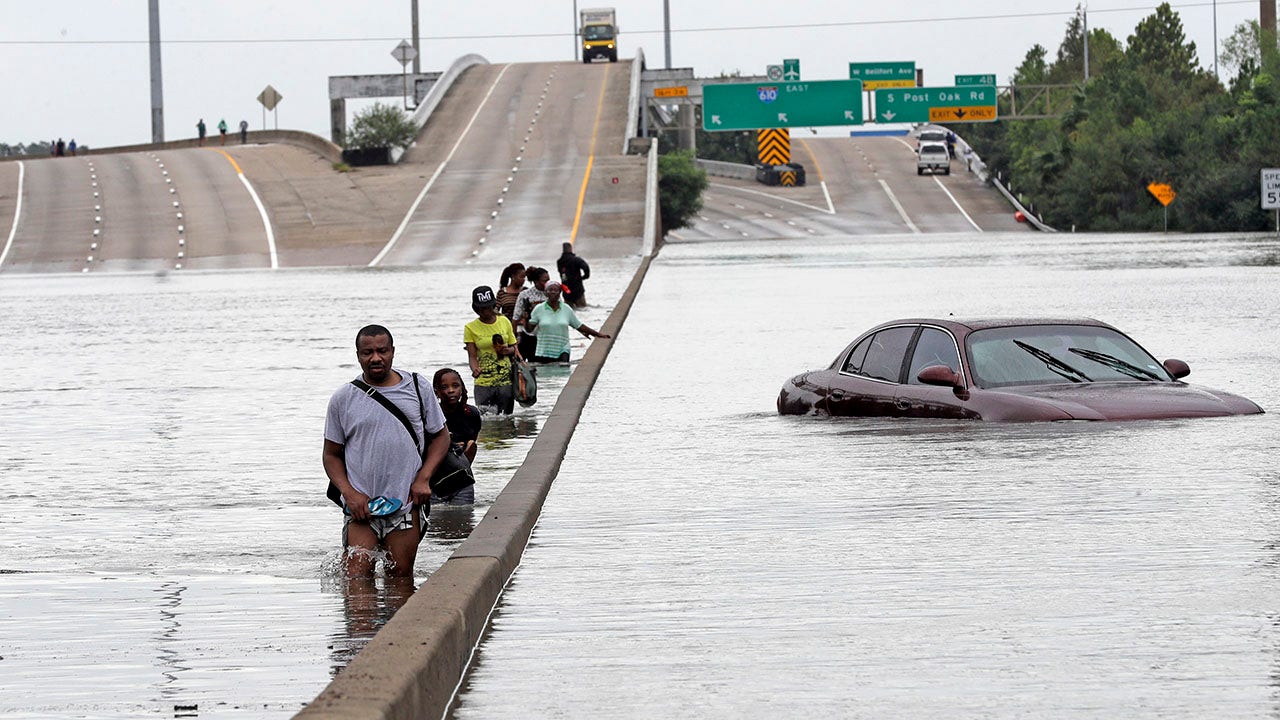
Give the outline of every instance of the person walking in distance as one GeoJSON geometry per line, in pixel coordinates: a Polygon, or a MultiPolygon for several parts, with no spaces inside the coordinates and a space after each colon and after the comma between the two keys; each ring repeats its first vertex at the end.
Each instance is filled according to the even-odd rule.
{"type": "Polygon", "coordinates": [[[562,244],[563,252],[557,262],[557,269],[561,278],[561,282],[564,287],[564,298],[572,307],[580,309],[586,306],[585,295],[583,281],[590,278],[590,269],[588,263],[573,252],[574,247],[572,243],[566,242],[562,244]]]}
{"type": "Polygon", "coordinates": [[[449,435],[438,403],[432,401],[429,390],[424,402],[418,375],[395,368],[393,337],[388,329],[380,325],[366,325],[356,335],[356,356],[363,372],[355,379],[341,387],[331,395],[326,416],[322,460],[326,475],[340,493],[344,511],[343,541],[348,577],[366,577],[374,574],[375,552],[382,549],[390,555],[385,569],[389,577],[412,578],[418,544],[424,531],[431,493],[429,479],[449,448],[449,435]],[[380,505],[393,505],[397,500],[401,507],[386,514],[373,514],[380,505]],[[383,404],[384,399],[400,411],[399,417],[383,404]]]}
{"type": "Polygon", "coordinates": [[[203,147],[206,134],[206,126],[202,117],[196,125],[198,133],[198,144],[203,147]]]}
{"type": "Polygon", "coordinates": [[[481,408],[495,413],[508,414],[513,413],[515,397],[512,372],[512,358],[522,359],[517,350],[515,334],[510,320],[497,313],[495,292],[488,286],[479,286],[472,290],[472,308],[478,317],[464,326],[464,342],[475,387],[475,402],[481,408]],[[493,340],[498,335],[503,342],[500,347],[495,347],[493,340]]]}
{"type": "Polygon", "coordinates": [[[550,279],[549,272],[543,268],[530,266],[527,271],[527,277],[532,283],[532,287],[525,288],[517,298],[513,314],[513,322],[517,327],[519,334],[518,345],[521,357],[530,359],[536,351],[536,333],[532,327],[527,326],[529,314],[536,305],[546,300],[545,288],[550,279]]]}
{"type": "Polygon", "coordinates": [[[225,146],[228,128],[225,118],[219,120],[218,127],[220,134],[220,143],[225,146]]]}
{"type": "Polygon", "coordinates": [[[562,287],[560,283],[551,282],[546,285],[547,300],[533,309],[528,322],[537,329],[537,348],[532,361],[540,363],[559,363],[568,364],[570,359],[569,329],[574,328],[584,336],[609,339],[610,335],[601,333],[580,322],[572,308],[561,302],[562,287]]]}
{"type": "Polygon", "coordinates": [[[249,125],[246,119],[242,119],[239,124],[240,138],[242,145],[247,143],[247,134],[249,125]]]}

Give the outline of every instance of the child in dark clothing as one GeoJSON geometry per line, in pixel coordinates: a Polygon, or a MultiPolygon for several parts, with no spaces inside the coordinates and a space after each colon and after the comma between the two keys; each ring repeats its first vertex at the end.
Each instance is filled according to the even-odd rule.
{"type": "MultiPolygon", "coordinates": [[[[477,408],[469,404],[466,387],[460,374],[452,368],[442,368],[436,372],[433,378],[433,387],[441,406],[451,438],[451,451],[464,455],[469,462],[473,462],[477,451],[477,439],[482,424],[481,415],[477,408]]],[[[439,502],[450,504],[469,504],[474,502],[474,486],[469,486],[447,497],[432,496],[432,503],[439,502]]]]}

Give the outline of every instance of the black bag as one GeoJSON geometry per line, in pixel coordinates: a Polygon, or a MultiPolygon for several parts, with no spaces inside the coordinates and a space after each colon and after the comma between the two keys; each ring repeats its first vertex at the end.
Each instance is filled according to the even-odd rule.
{"type": "Polygon", "coordinates": [[[531,364],[513,358],[512,365],[513,387],[516,401],[523,407],[529,407],[537,402],[537,389],[536,370],[531,364]]]}
{"type": "MultiPolygon", "coordinates": [[[[428,481],[433,495],[449,496],[475,483],[474,476],[469,462],[465,456],[450,447],[428,481]]],[[[350,383],[379,403],[401,421],[412,437],[415,447],[419,447],[419,439],[410,421],[395,404],[371,386],[359,379],[355,379],[350,383]]],[[[334,483],[330,481],[325,495],[338,506],[343,506],[341,493],[334,483]]],[[[421,418],[425,429],[425,408],[419,386],[417,373],[413,373],[414,388],[419,400],[421,418]]],[[[426,456],[425,445],[422,451],[423,460],[426,456]]]]}

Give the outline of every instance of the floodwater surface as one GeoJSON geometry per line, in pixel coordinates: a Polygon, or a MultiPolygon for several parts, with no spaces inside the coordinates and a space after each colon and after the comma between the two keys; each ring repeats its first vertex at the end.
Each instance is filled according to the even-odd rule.
{"type": "MultiPolygon", "coordinates": [[[[353,348],[356,331],[367,323],[385,324],[395,336],[395,367],[422,373],[429,397],[432,372],[446,364],[468,374],[461,327],[472,318],[470,289],[498,281],[499,268],[458,267],[407,270],[315,270],[146,275],[5,276],[0,282],[0,334],[7,342],[0,360],[0,495],[6,503],[0,526],[0,715],[55,717],[289,717],[315,696],[402,604],[408,590],[379,582],[347,585],[340,566],[340,511],[325,499],[320,455],[325,411],[330,393],[360,373],[353,348]]],[[[518,467],[568,375],[568,368],[540,369],[540,402],[507,418],[487,418],[478,443],[476,507],[436,508],[414,570],[419,582],[442,563],[467,534],[518,467]]],[[[592,261],[591,298],[604,304],[581,312],[584,322],[599,328],[637,264],[632,260],[592,261]]],[[[574,358],[582,357],[587,340],[575,338],[574,358]]]]}
{"type": "Polygon", "coordinates": [[[826,241],[667,245],[658,256],[591,397],[521,565],[505,594],[452,713],[459,718],[1025,717],[1250,718],[1280,715],[1280,388],[1272,379],[1280,362],[1280,244],[1271,236],[1082,236],[1062,234],[854,238],[826,241]],[[1120,327],[1159,358],[1180,357],[1193,368],[1188,381],[1245,395],[1273,412],[1259,416],[1119,423],[997,424],[777,416],[773,402],[787,376],[827,365],[858,333],[886,319],[951,316],[1091,316],[1120,327]]]}

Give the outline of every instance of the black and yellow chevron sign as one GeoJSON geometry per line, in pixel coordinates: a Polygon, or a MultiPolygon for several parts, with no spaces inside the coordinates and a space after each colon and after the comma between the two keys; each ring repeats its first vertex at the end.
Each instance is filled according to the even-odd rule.
{"type": "Polygon", "coordinates": [[[788,129],[764,129],[758,130],[757,142],[759,162],[766,165],[784,165],[790,163],[790,134],[788,129]]]}
{"type": "Polygon", "coordinates": [[[788,170],[779,172],[779,186],[792,187],[796,185],[796,172],[792,170],[788,170]]]}

